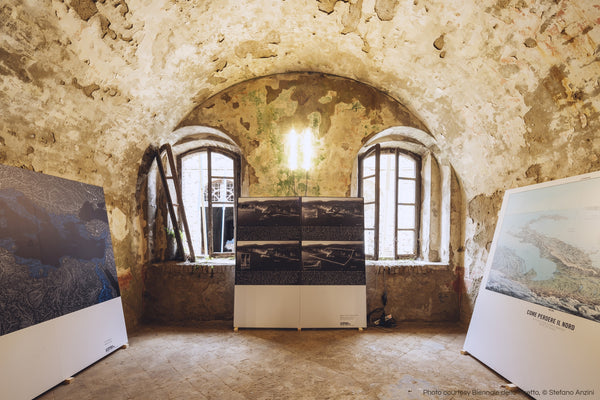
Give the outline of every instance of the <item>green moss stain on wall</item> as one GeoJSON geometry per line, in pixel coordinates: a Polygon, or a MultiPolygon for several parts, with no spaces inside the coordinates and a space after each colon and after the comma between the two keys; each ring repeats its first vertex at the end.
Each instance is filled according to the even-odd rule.
{"type": "Polygon", "coordinates": [[[190,125],[212,126],[229,135],[238,144],[251,173],[252,177],[249,187],[249,196],[293,196],[297,195],[320,196],[348,196],[350,192],[353,164],[364,139],[392,126],[412,126],[426,131],[425,127],[400,103],[370,86],[345,78],[314,73],[291,73],[264,77],[238,84],[204,101],[185,118],[179,127],[190,125]],[[311,168],[307,174],[304,170],[289,171],[285,144],[287,135],[292,128],[299,133],[306,129],[311,129],[314,137],[314,155],[311,168]]]}

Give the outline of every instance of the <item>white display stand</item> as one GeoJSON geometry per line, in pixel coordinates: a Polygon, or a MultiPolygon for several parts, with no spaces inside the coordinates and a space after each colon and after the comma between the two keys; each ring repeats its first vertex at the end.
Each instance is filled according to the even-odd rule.
{"type": "Polygon", "coordinates": [[[300,287],[289,285],[236,285],[234,289],[234,327],[281,328],[300,328],[300,323],[299,317],[300,313],[300,287]]]}
{"type": "Polygon", "coordinates": [[[234,312],[234,328],[362,328],[366,327],[366,285],[347,285],[343,286],[323,285],[316,286],[308,285],[235,285],[234,312]]]}
{"type": "Polygon", "coordinates": [[[600,243],[600,172],[588,174],[506,191],[486,267],[464,345],[464,350],[494,370],[534,399],[590,399],[600,397],[600,373],[598,368],[600,327],[599,307],[593,303],[578,300],[578,294],[585,292],[590,285],[598,285],[600,265],[598,247],[600,243]],[[525,276],[535,276],[554,285],[554,293],[537,293],[528,286],[537,284],[526,280],[525,276]],[[543,268],[555,267],[548,274],[543,268]],[[534,251],[522,250],[525,244],[534,251]]]}
{"type": "Polygon", "coordinates": [[[123,314],[121,298],[117,297],[99,304],[4,335],[0,337],[0,398],[14,400],[31,399],[50,389],[100,359],[118,349],[127,343],[127,336],[123,314]]]}

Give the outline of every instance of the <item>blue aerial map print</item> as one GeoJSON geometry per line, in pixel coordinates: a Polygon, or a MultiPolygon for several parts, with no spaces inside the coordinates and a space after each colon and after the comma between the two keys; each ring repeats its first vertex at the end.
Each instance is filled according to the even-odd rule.
{"type": "Polygon", "coordinates": [[[514,193],[510,194],[500,229],[487,283],[486,289],[594,321],[600,323],[600,179],[595,178],[514,193]]]}
{"type": "Polygon", "coordinates": [[[103,191],[100,187],[46,175],[18,168],[0,165],[0,336],[112,299],[120,295],[103,191]]]}

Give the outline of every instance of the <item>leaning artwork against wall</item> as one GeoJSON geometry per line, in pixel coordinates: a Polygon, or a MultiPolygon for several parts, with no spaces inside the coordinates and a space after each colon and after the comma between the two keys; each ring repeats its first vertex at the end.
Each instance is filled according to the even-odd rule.
{"type": "MultiPolygon", "coordinates": [[[[19,372],[47,364],[53,370],[40,372],[48,375],[57,374],[55,384],[121,346],[127,341],[103,188],[13,167],[0,165],[0,346],[3,355],[0,367],[4,388],[14,388],[15,398],[21,398],[19,384],[27,385],[28,394],[40,394],[28,391],[37,384],[31,382],[31,374],[27,383],[20,382],[19,372]],[[57,358],[54,350],[41,354],[33,354],[37,361],[33,366],[27,364],[27,352],[18,354],[21,350],[39,346],[41,342],[44,348],[59,347],[61,351],[57,358]],[[94,342],[91,348],[79,349],[77,355],[70,357],[68,348],[77,349],[77,345],[67,343],[94,342]],[[17,365],[11,363],[11,353],[21,360],[17,365]]],[[[39,390],[46,390],[50,387],[42,385],[39,390]]]]}
{"type": "Polygon", "coordinates": [[[589,398],[590,393],[600,393],[600,374],[597,367],[600,351],[597,341],[600,330],[600,172],[506,191],[488,261],[465,343],[465,350],[491,367],[536,399],[555,398],[559,395],[589,398]]]}

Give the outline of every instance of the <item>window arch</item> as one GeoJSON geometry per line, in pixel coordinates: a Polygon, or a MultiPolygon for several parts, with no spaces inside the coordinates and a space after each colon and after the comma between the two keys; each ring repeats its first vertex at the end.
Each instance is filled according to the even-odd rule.
{"type": "MultiPolygon", "coordinates": [[[[408,259],[420,261],[449,263],[450,255],[451,205],[453,194],[459,194],[450,165],[442,160],[434,138],[428,133],[416,128],[399,126],[386,129],[371,137],[358,152],[355,167],[355,186],[352,191],[365,199],[365,254],[374,260],[387,259],[408,259]]],[[[459,231],[455,238],[459,240],[459,231]]]]}

